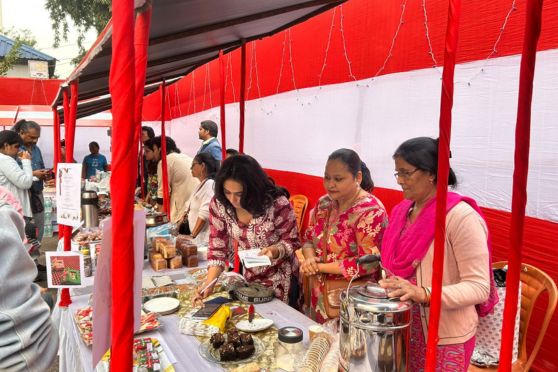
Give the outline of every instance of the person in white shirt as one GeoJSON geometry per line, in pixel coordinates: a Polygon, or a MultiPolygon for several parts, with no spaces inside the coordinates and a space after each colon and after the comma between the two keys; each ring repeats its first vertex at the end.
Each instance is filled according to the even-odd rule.
{"type": "Polygon", "coordinates": [[[0,185],[7,189],[18,198],[23,210],[23,215],[30,220],[33,216],[29,199],[29,190],[33,183],[33,173],[31,161],[31,154],[26,151],[20,151],[20,147],[24,144],[21,138],[15,131],[5,130],[0,132],[0,185]],[[16,160],[18,153],[23,167],[19,166],[16,160]]]}
{"type": "Polygon", "coordinates": [[[200,183],[186,204],[186,212],[183,220],[187,220],[191,232],[191,236],[198,245],[208,243],[209,235],[209,204],[214,195],[214,178],[220,168],[220,163],[209,153],[199,153],[193,159],[191,168],[192,176],[198,179],[200,183]]]}
{"type": "MultiPolygon", "coordinates": [[[[168,184],[170,195],[170,222],[177,223],[184,215],[186,203],[199,183],[197,179],[192,176],[190,170],[192,162],[192,158],[187,155],[181,153],[173,139],[166,136],[167,171],[168,177],[168,184]]],[[[158,162],[157,173],[158,186],[157,197],[157,203],[160,211],[164,203],[163,196],[164,196],[162,161],[162,138],[159,136],[147,141],[144,145],[145,154],[158,162]]]]}

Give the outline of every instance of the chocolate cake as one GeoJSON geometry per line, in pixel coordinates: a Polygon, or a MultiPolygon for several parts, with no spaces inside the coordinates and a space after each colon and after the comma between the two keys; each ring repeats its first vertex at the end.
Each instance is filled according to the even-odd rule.
{"type": "Polygon", "coordinates": [[[227,337],[230,337],[235,334],[238,334],[238,329],[236,328],[232,328],[228,329],[226,333],[227,333],[227,337]]]}
{"type": "Polygon", "coordinates": [[[252,336],[249,334],[242,334],[241,333],[240,338],[242,345],[252,345],[254,344],[252,336]]]}
{"type": "Polygon", "coordinates": [[[223,361],[232,361],[236,359],[237,355],[236,351],[233,344],[229,343],[226,343],[219,348],[219,352],[220,360],[223,361]]]}
{"type": "Polygon", "coordinates": [[[249,357],[254,354],[255,350],[254,345],[243,345],[236,348],[236,352],[238,359],[245,359],[249,357]]]}
{"type": "Polygon", "coordinates": [[[236,347],[238,347],[242,345],[241,339],[239,334],[237,333],[229,336],[228,336],[227,340],[228,342],[233,344],[236,347]]]}
{"type": "Polygon", "coordinates": [[[225,338],[223,334],[221,333],[215,333],[211,336],[210,341],[210,342],[215,349],[217,349],[222,345],[225,343],[225,338]]]}

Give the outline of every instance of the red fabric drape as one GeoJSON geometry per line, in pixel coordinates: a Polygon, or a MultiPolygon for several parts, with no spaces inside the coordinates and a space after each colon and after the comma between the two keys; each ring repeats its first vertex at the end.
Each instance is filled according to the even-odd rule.
{"type": "Polygon", "coordinates": [[[246,45],[247,44],[243,43],[241,49],[241,65],[240,98],[240,103],[239,101],[240,109],[240,113],[239,136],[239,152],[244,154],[244,139],[245,119],[245,115],[246,81],[246,45]]]}
{"type": "Polygon", "coordinates": [[[139,142],[140,176],[141,196],[145,199],[145,183],[143,147],[141,140],[141,130],[143,97],[146,75],[147,53],[149,42],[149,33],[152,11],[151,5],[147,9],[138,15],[136,20],[134,34],[135,64],[135,77],[136,81],[135,88],[135,110],[134,117],[136,129],[134,135],[137,144],[139,142]]]}
{"type": "Polygon", "coordinates": [[[458,30],[461,0],[451,0],[449,4],[448,19],[446,35],[443,76],[442,81],[441,103],[439,127],[438,164],[437,188],[436,223],[433,267],[432,288],[426,357],[425,371],[436,371],[436,353],[438,341],[438,329],[440,317],[445,237],[446,204],[449,169],[449,161],[454,83],[454,74],[458,36],[458,30]]]}
{"type": "Polygon", "coordinates": [[[53,147],[54,153],[53,166],[54,172],[56,172],[58,163],[61,162],[60,135],[60,127],[59,116],[57,110],[57,105],[52,109],[53,117],[53,147]]]}
{"type": "Polygon", "coordinates": [[[221,49],[219,53],[220,79],[220,123],[221,137],[222,155],[222,159],[226,159],[226,123],[225,100],[225,68],[223,55],[223,51],[221,49]]]}
{"type": "Polygon", "coordinates": [[[167,154],[166,141],[165,118],[166,87],[166,83],[164,80],[161,86],[161,149],[162,173],[163,195],[163,208],[170,220],[171,215],[170,212],[170,194],[168,177],[167,154]]]}
{"type": "Polygon", "coordinates": [[[109,82],[112,104],[113,124],[112,128],[113,138],[118,139],[112,142],[112,162],[114,171],[111,178],[112,214],[112,282],[111,351],[110,370],[118,372],[132,370],[133,325],[133,289],[134,267],[133,226],[134,192],[137,170],[138,152],[129,150],[136,148],[137,142],[134,136],[136,128],[135,121],[135,75],[133,34],[134,36],[134,0],[112,0],[112,50],[117,52],[112,55],[109,82]]]}
{"type": "MultiPolygon", "coordinates": [[[[64,106],[64,137],[66,138],[68,135],[68,124],[70,121],[70,94],[67,87],[62,91],[63,104],[64,106]]],[[[70,297],[70,290],[67,288],[63,288],[60,294],[60,303],[57,305],[61,307],[66,307],[72,303],[72,299],[70,297]]],[[[66,240],[67,240],[66,235],[70,236],[71,230],[69,235],[67,232],[67,226],[59,225],[58,230],[60,231],[59,235],[59,239],[64,239],[64,250],[66,250],[66,240]]],[[[66,159],[62,159],[62,161],[68,161],[68,144],[66,140],[66,159]]]]}
{"type": "Polygon", "coordinates": [[[518,100],[518,107],[515,138],[515,147],[512,204],[512,213],[508,270],[506,288],[506,295],[503,321],[499,371],[511,371],[515,316],[517,308],[524,228],[525,210],[527,195],[527,181],[529,162],[531,111],[531,107],[536,56],[536,51],[541,29],[543,0],[527,0],[526,24],[520,71],[520,80],[518,100]]]}

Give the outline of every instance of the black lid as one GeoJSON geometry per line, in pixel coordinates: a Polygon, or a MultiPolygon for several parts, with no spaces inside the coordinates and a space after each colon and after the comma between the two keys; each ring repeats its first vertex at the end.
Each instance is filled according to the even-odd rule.
{"type": "Polygon", "coordinates": [[[292,344],[293,343],[297,343],[302,341],[303,339],[303,334],[302,330],[296,327],[288,326],[289,327],[284,327],[279,330],[278,333],[278,339],[283,342],[292,344]]]}

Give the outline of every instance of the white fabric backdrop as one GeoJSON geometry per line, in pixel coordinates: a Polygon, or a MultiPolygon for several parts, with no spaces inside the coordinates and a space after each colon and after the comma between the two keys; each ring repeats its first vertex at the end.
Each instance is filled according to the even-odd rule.
{"type": "MultiPolygon", "coordinates": [[[[257,158],[264,167],[321,176],[327,155],[338,148],[347,147],[356,149],[372,170],[376,186],[398,189],[393,176],[393,163],[391,156],[398,145],[406,139],[417,136],[437,136],[440,98],[441,71],[437,69],[425,69],[382,76],[375,79],[298,90],[247,102],[246,113],[245,152],[257,158]]],[[[507,57],[456,65],[451,164],[456,172],[460,183],[458,191],[474,197],[482,206],[509,211],[511,206],[514,136],[516,116],[520,56],[507,57]]],[[[538,52],[533,103],[531,146],[527,215],[558,222],[558,90],[558,50],[538,52]]],[[[200,144],[197,135],[200,120],[211,119],[219,123],[219,108],[213,109],[171,121],[169,131],[181,149],[188,154],[195,154],[200,144]]],[[[227,147],[238,148],[238,103],[227,105],[227,147]]]]}

